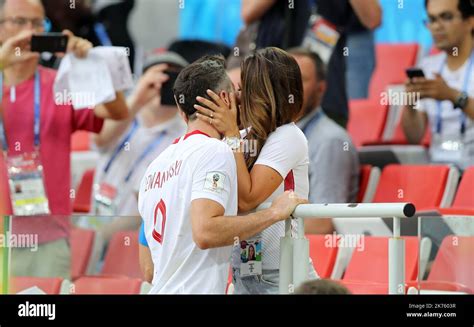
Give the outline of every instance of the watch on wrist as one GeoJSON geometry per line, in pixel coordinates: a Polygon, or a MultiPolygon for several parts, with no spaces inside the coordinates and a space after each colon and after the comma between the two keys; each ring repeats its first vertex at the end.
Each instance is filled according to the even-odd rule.
{"type": "Polygon", "coordinates": [[[454,103],[454,108],[464,110],[466,107],[468,103],[469,97],[468,99],[468,94],[465,92],[461,92],[461,93],[456,99],[454,103]]]}
{"type": "Polygon", "coordinates": [[[238,137],[227,137],[225,140],[226,143],[232,151],[236,151],[240,149],[241,141],[242,140],[238,137]]]}

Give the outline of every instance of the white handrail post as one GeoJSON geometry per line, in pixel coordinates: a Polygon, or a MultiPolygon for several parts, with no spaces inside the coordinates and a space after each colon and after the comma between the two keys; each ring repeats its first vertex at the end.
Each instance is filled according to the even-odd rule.
{"type": "Polygon", "coordinates": [[[291,217],[285,220],[285,236],[280,239],[280,262],[279,285],[279,294],[288,294],[290,290],[290,285],[293,285],[293,239],[291,236],[291,217]]]}
{"type": "Polygon", "coordinates": [[[293,288],[298,287],[302,283],[308,280],[309,274],[309,241],[305,237],[304,218],[296,218],[298,228],[297,231],[297,237],[293,241],[293,288]]]}
{"type": "Polygon", "coordinates": [[[389,260],[389,294],[405,294],[405,240],[400,237],[400,217],[393,217],[393,237],[389,239],[389,254],[388,252],[389,260]]]}

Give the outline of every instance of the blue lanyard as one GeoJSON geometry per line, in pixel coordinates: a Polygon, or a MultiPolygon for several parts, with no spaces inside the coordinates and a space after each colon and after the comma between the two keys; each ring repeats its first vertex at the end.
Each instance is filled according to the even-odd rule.
{"type": "Polygon", "coordinates": [[[102,46],[111,46],[113,45],[109,37],[105,27],[102,23],[96,23],[94,26],[94,30],[96,35],[101,43],[102,46]]]}
{"type": "MultiPolygon", "coordinates": [[[[40,142],[40,116],[41,108],[40,104],[41,98],[40,75],[38,70],[35,74],[34,87],[34,144],[35,148],[39,148],[40,142]]],[[[0,139],[4,151],[8,151],[8,144],[6,135],[5,128],[3,121],[3,117],[0,117],[0,139]]],[[[0,73],[0,103],[3,102],[3,73],[0,73]]]]}
{"type": "Polygon", "coordinates": [[[138,166],[148,155],[153,149],[157,148],[162,141],[166,133],[167,132],[163,132],[155,139],[156,140],[148,145],[148,146],[140,156],[130,170],[125,179],[125,182],[128,182],[133,174],[135,170],[138,166]]]}
{"type": "MultiPolygon", "coordinates": [[[[162,132],[155,140],[155,141],[150,144],[146,147],[144,151],[139,157],[128,173],[125,178],[125,182],[128,182],[133,174],[136,168],[146,157],[153,149],[157,148],[162,141],[166,133],[167,132],[162,132]]],[[[122,150],[126,144],[130,141],[132,137],[135,133],[139,125],[137,120],[135,118],[131,129],[121,143],[115,150],[109,161],[104,169],[104,174],[107,174],[118,155],[122,150]]]]}
{"type": "MultiPolygon", "coordinates": [[[[469,66],[467,67],[466,74],[463,87],[463,92],[467,92],[472,73],[470,73],[472,69],[474,61],[474,51],[471,55],[469,62],[469,66]]],[[[437,101],[437,112],[436,127],[435,134],[441,134],[442,128],[442,116],[441,118],[442,108],[441,101],[437,101]]],[[[466,115],[461,111],[460,122],[461,125],[460,130],[461,135],[465,135],[466,123],[466,115]]],[[[441,75],[446,65],[447,59],[443,61],[440,71],[440,75],[441,75]]]]}
{"type": "Polygon", "coordinates": [[[319,109],[317,113],[312,117],[302,129],[303,133],[308,137],[308,134],[307,134],[313,127],[320,118],[322,118],[323,114],[323,113],[322,109],[319,109]]]}

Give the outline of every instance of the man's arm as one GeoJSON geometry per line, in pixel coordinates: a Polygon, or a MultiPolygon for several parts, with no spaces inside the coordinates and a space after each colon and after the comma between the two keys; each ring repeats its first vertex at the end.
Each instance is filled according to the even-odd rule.
{"type": "Polygon", "coordinates": [[[242,0],[242,8],[241,12],[242,18],[246,25],[248,25],[260,19],[276,2],[278,0],[242,0]]]}
{"type": "MultiPolygon", "coordinates": [[[[428,118],[426,113],[422,111],[414,108],[416,105],[420,106],[420,103],[416,104],[414,103],[410,105],[404,106],[402,113],[401,120],[402,128],[407,139],[410,144],[419,144],[424,136],[427,124],[428,118]]],[[[407,98],[415,99],[422,98],[421,89],[416,83],[419,80],[426,80],[423,78],[419,79],[408,80],[405,84],[405,91],[409,97],[407,98]]]]}
{"type": "Polygon", "coordinates": [[[94,108],[94,112],[97,117],[105,119],[116,120],[120,121],[125,120],[129,117],[129,112],[127,104],[124,97],[123,92],[116,92],[116,99],[113,101],[99,105],[94,108]]]}
{"type": "Polygon", "coordinates": [[[139,245],[139,261],[140,267],[144,277],[144,280],[150,283],[151,283],[153,279],[154,265],[152,259],[150,250],[147,246],[140,244],[139,245]]]}
{"type": "Polygon", "coordinates": [[[360,21],[366,28],[371,30],[375,29],[381,25],[382,17],[382,10],[378,0],[350,0],[350,3],[360,21]]]}
{"type": "MultiPolygon", "coordinates": [[[[465,115],[472,120],[474,120],[474,99],[473,97],[469,97],[468,100],[468,102],[466,106],[463,111],[464,111],[465,115]]],[[[461,91],[460,91],[453,89],[452,90],[449,99],[453,104],[457,101],[458,97],[461,95],[461,91]]]]}
{"type": "Polygon", "coordinates": [[[306,203],[308,201],[296,197],[294,193],[287,191],[275,200],[269,209],[264,210],[244,216],[223,216],[225,211],[221,205],[214,201],[207,199],[197,199],[192,201],[190,210],[192,226],[193,238],[195,242],[200,249],[206,249],[232,245],[238,240],[246,239],[262,231],[277,222],[287,219],[292,213],[298,204],[306,203]]]}
{"type": "Polygon", "coordinates": [[[426,113],[415,109],[411,106],[404,106],[401,119],[402,124],[402,128],[407,139],[410,144],[419,144],[421,141],[425,133],[428,118],[426,113]]]}

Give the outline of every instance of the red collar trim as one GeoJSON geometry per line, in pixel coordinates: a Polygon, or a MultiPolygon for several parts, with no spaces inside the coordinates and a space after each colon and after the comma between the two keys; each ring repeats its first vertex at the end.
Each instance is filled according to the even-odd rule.
{"type": "MultiPolygon", "coordinates": [[[[195,131],[189,133],[185,135],[184,136],[183,140],[185,140],[189,137],[193,135],[203,135],[210,138],[211,137],[207,134],[199,130],[195,130],[195,131]]],[[[180,140],[182,138],[177,138],[173,143],[173,144],[177,144],[180,140]]]]}

